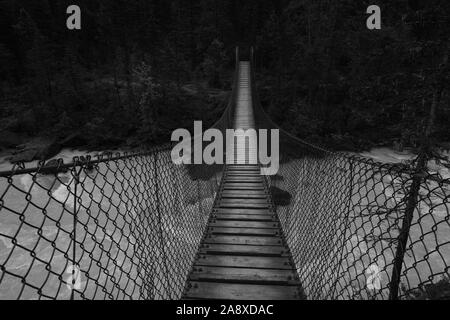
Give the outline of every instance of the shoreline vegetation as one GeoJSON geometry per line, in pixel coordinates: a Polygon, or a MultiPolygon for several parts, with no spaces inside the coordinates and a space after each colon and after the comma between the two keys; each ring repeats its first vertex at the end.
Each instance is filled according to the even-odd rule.
{"type": "Polygon", "coordinates": [[[450,1],[432,0],[427,6],[419,1],[381,1],[382,30],[368,30],[365,25],[367,4],[347,0],[332,1],[325,6],[313,1],[190,1],[126,1],[80,0],[78,4],[83,12],[83,29],[74,31],[65,27],[69,2],[63,1],[40,4],[30,0],[0,3],[0,20],[4,22],[4,40],[0,45],[0,151],[14,149],[13,161],[48,160],[64,148],[84,148],[91,150],[152,146],[169,142],[172,131],[178,128],[193,128],[193,120],[202,120],[206,128],[219,119],[228,99],[235,60],[235,45],[242,46],[241,59],[249,59],[249,46],[254,46],[257,89],[261,103],[269,117],[283,129],[298,137],[334,150],[356,152],[389,146],[397,151],[410,150],[414,153],[424,146],[446,151],[450,150],[450,65],[448,39],[450,27],[442,13],[450,11],[450,1]]]}
{"type": "MultiPolygon", "coordinates": [[[[392,146],[380,146],[369,149],[356,151],[346,150],[338,150],[354,154],[382,163],[400,163],[409,162],[417,156],[414,149],[410,148],[399,150],[392,146]]],[[[74,156],[84,156],[88,155],[93,156],[104,154],[109,154],[119,152],[137,151],[138,150],[125,145],[107,149],[86,148],[88,147],[82,145],[75,147],[63,147],[50,157],[44,160],[46,164],[61,158],[66,164],[72,162],[74,156]]],[[[0,152],[0,171],[10,171],[15,164],[14,160],[19,156],[24,157],[20,149],[5,149],[0,152]]],[[[450,168],[447,167],[433,159],[428,162],[428,168],[434,172],[439,173],[442,178],[446,179],[450,179],[450,168]]],[[[30,152],[35,154],[39,154],[37,147],[43,145],[36,141],[36,144],[31,143],[25,144],[28,146],[24,152],[30,152]]],[[[40,159],[33,159],[24,162],[26,167],[32,167],[37,166],[40,159]]],[[[442,148],[439,153],[440,157],[450,159],[450,150],[442,148]]]]}

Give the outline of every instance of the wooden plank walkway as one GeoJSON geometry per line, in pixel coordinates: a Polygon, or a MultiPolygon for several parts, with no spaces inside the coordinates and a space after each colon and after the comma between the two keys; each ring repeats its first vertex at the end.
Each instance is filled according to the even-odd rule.
{"type": "MultiPolygon", "coordinates": [[[[245,146],[235,146],[235,164],[227,166],[224,176],[206,232],[187,282],[183,299],[253,299],[264,300],[287,299],[302,299],[302,290],[290,254],[283,237],[280,224],[271,206],[270,199],[264,179],[256,162],[257,150],[245,146]]],[[[250,88],[249,62],[241,62],[239,73],[240,77],[234,124],[235,129],[255,128],[250,88]]]]}

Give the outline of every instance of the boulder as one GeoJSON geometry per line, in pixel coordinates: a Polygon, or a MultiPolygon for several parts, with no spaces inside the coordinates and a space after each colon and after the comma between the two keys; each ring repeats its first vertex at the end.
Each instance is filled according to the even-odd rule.
{"type": "Polygon", "coordinates": [[[46,160],[55,156],[61,151],[62,147],[62,146],[55,138],[54,140],[48,143],[43,144],[41,147],[37,156],[37,159],[42,160],[46,160]]]}
{"type": "Polygon", "coordinates": [[[450,151],[450,142],[439,142],[438,145],[439,148],[444,151],[450,151]]]}
{"type": "Polygon", "coordinates": [[[31,142],[25,145],[21,145],[20,148],[13,152],[13,156],[11,159],[11,163],[24,162],[30,162],[34,160],[46,160],[55,156],[61,151],[61,145],[56,139],[50,142],[44,141],[37,141],[31,142]]]}
{"type": "Polygon", "coordinates": [[[73,148],[87,145],[88,144],[88,140],[82,133],[78,132],[71,134],[66,137],[60,141],[60,144],[62,148],[73,148]]]}
{"type": "Polygon", "coordinates": [[[39,150],[35,148],[29,148],[17,153],[11,157],[10,161],[11,163],[26,162],[30,162],[36,159],[39,152],[39,150]]]}

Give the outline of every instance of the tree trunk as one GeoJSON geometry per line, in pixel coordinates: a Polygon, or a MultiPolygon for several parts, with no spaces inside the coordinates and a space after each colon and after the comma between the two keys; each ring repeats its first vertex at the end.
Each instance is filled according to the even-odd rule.
{"type": "Polygon", "coordinates": [[[431,103],[429,116],[427,126],[425,132],[425,138],[429,138],[433,132],[436,115],[436,112],[441,99],[442,93],[442,87],[439,87],[434,90],[432,103],[431,103]]]}

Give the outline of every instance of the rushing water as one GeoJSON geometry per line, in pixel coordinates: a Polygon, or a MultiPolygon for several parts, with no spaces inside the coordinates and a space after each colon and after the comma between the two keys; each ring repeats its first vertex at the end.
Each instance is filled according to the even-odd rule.
{"type": "MultiPolygon", "coordinates": [[[[13,181],[14,188],[4,179],[0,179],[0,190],[6,209],[0,210],[0,263],[15,274],[25,278],[27,283],[42,289],[42,293],[61,299],[68,299],[72,290],[58,279],[62,275],[64,281],[70,281],[70,263],[71,243],[70,234],[73,230],[73,217],[74,201],[68,190],[74,190],[73,177],[68,173],[60,173],[56,179],[53,175],[40,175],[35,179],[29,174],[14,176],[13,181]],[[32,257],[29,252],[35,252],[39,260],[32,257]],[[17,213],[22,213],[22,221],[17,213]]],[[[132,297],[138,297],[139,292],[128,288],[127,279],[137,279],[138,257],[132,252],[136,241],[136,230],[130,230],[130,222],[138,217],[136,203],[141,203],[144,194],[154,194],[151,185],[139,184],[139,191],[133,198],[132,203],[122,201],[121,195],[129,189],[126,179],[117,180],[113,173],[119,171],[124,176],[131,176],[131,169],[116,164],[112,164],[105,176],[84,177],[83,191],[79,195],[81,208],[77,217],[82,224],[77,228],[78,237],[86,236],[84,250],[93,253],[79,258],[81,270],[89,270],[89,275],[114,293],[114,285],[129,290],[132,297]],[[120,279],[115,284],[108,281],[109,277],[120,279]],[[92,216],[92,212],[96,212],[95,220],[92,216]],[[90,215],[85,209],[92,209],[90,215]]],[[[410,235],[411,241],[415,242],[412,252],[405,257],[405,266],[410,269],[407,275],[412,288],[432,274],[445,269],[445,265],[450,265],[450,248],[444,243],[450,243],[450,229],[448,223],[444,223],[449,211],[449,204],[442,201],[442,195],[433,195],[434,187],[430,185],[429,190],[421,190],[429,201],[422,201],[414,220],[410,235]],[[421,264],[414,265],[415,261],[428,261],[421,264]]],[[[371,217],[371,223],[364,223],[368,218],[358,218],[358,211],[355,207],[353,230],[353,236],[348,237],[345,247],[348,254],[352,259],[344,262],[354,270],[346,275],[348,283],[371,264],[377,263],[382,270],[385,263],[390,264],[394,253],[387,240],[371,241],[366,235],[383,233],[391,227],[389,219],[380,220],[376,215],[371,217]],[[377,252],[383,252],[382,258],[373,254],[377,252]],[[375,225],[377,230],[370,229],[375,225]]],[[[184,216],[177,218],[178,223],[164,225],[167,237],[180,245],[180,251],[174,254],[182,255],[191,247],[196,247],[198,239],[186,237],[177,229],[191,223],[191,217],[198,215],[199,207],[207,210],[212,206],[215,193],[205,194],[200,200],[182,188],[193,181],[181,181],[165,193],[164,213],[168,217],[175,212],[184,216]]],[[[373,196],[368,196],[358,205],[362,208],[376,201],[381,206],[401,200],[402,194],[395,188],[396,184],[385,175],[383,184],[367,185],[366,189],[373,188],[373,196]]],[[[22,284],[20,279],[5,273],[0,275],[0,299],[18,298],[29,299],[37,297],[36,289],[22,284]]],[[[410,153],[399,153],[387,148],[379,148],[360,154],[380,162],[393,163],[412,159],[414,155],[410,153]]],[[[97,284],[83,277],[78,285],[85,290],[86,296],[100,298],[96,292],[97,284]]],[[[449,169],[431,160],[428,164],[430,170],[446,179],[450,178],[449,169]]],[[[67,164],[74,156],[86,153],[79,150],[64,150],[55,158],[62,158],[67,164]]],[[[306,274],[314,273],[314,265],[321,262],[312,260],[299,271],[306,274]]],[[[388,266],[382,273],[381,284],[385,287],[391,271],[388,266]]],[[[0,171],[9,170],[11,165],[3,156],[0,160],[0,171]]],[[[359,278],[353,285],[364,286],[365,278],[359,278]]],[[[304,202],[299,193],[292,197],[298,202],[304,202]]],[[[116,291],[114,297],[122,298],[121,292],[116,291]]],[[[28,163],[26,167],[36,166],[38,162],[28,163]]],[[[303,279],[305,287],[312,277],[303,279]]],[[[325,281],[333,282],[333,274],[331,278],[325,281]]],[[[164,271],[155,269],[156,274],[164,271]]],[[[155,248],[154,255],[160,255],[155,248]]],[[[190,179],[187,175],[181,179],[190,179]]],[[[353,199],[355,204],[360,199],[353,199]]]]}
{"type": "MultiPolygon", "coordinates": [[[[102,298],[106,296],[116,299],[141,297],[143,274],[141,268],[151,269],[155,280],[156,297],[167,296],[166,288],[160,282],[165,272],[155,260],[161,261],[161,250],[166,251],[168,264],[177,264],[169,268],[178,268],[177,279],[172,280],[172,287],[184,283],[183,272],[187,271],[208,217],[201,215],[211,209],[215,194],[206,181],[201,192],[192,186],[197,185],[182,168],[175,169],[162,160],[158,164],[159,176],[162,180],[156,190],[152,168],[153,162],[146,159],[147,167],[133,160],[106,163],[91,172],[82,171],[80,179],[81,183],[77,189],[77,228],[76,260],[81,271],[77,285],[87,298],[102,298]],[[139,258],[139,250],[151,251],[152,264],[139,258]],[[143,240],[148,249],[135,247],[143,230],[148,238],[143,240]],[[156,223],[156,211],[162,217],[159,230],[153,230],[156,223]]],[[[75,183],[71,172],[54,175],[15,175],[10,182],[4,178],[0,178],[0,193],[3,203],[0,219],[0,263],[8,272],[0,275],[0,299],[31,299],[39,297],[38,287],[43,295],[60,299],[70,298],[71,288],[65,284],[71,281],[73,245],[71,234],[74,229],[74,197],[75,183]],[[21,282],[21,278],[25,279],[26,286],[21,282]]],[[[64,150],[56,158],[63,158],[67,164],[73,157],[84,153],[77,150],[64,150]]],[[[12,166],[3,159],[0,163],[0,170],[8,170],[12,166]]],[[[33,167],[38,163],[29,163],[26,167],[33,167]]],[[[219,181],[221,177],[215,177],[214,181],[219,181]]]]}

